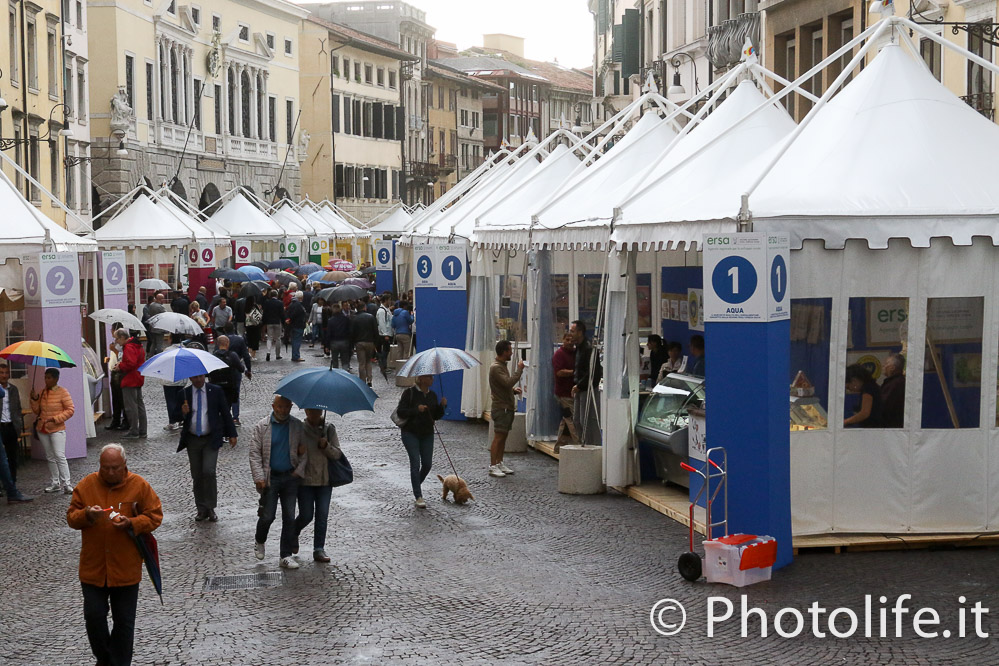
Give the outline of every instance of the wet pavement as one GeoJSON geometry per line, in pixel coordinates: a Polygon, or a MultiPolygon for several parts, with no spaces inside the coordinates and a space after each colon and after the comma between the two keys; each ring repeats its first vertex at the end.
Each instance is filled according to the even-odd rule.
{"type": "MultiPolygon", "coordinates": [[[[614,493],[597,496],[567,496],[557,493],[557,462],[537,452],[507,456],[516,474],[503,480],[487,477],[487,429],[483,423],[441,422],[442,435],[456,467],[477,499],[463,507],[441,501],[436,473],[447,474],[450,468],[438,444],[433,473],[423,486],[429,509],[414,508],[405,452],[389,416],[401,391],[375,374],[376,412],[332,417],[355,471],[355,484],[334,490],[327,547],[332,563],[319,565],[306,556],[300,570],[280,570],[277,555],[278,520],[272,527],[267,558],[259,563],[252,554],[257,501],[243,441],[219,456],[219,523],[196,523],[186,454],[176,454],[177,434],[164,432],[165,406],[159,382],[146,381],[145,397],[150,423],[148,440],[126,444],[130,470],[147,478],[163,500],[165,519],[157,533],[165,587],[162,607],[147,579],[140,588],[135,664],[653,664],[829,663],[862,664],[996,663],[998,652],[992,639],[975,637],[975,602],[993,610],[980,623],[984,633],[999,634],[998,550],[982,548],[880,553],[803,555],[770,582],[743,589],[685,581],[676,573],[676,559],[686,548],[686,529],[634,501],[614,493]],[[281,573],[281,585],[257,589],[205,591],[206,576],[281,573]],[[654,603],[669,597],[686,607],[686,625],[675,636],[660,635],[649,621],[654,603]],[[828,614],[837,607],[848,607],[859,620],[853,637],[829,636],[828,614]],[[913,629],[913,615],[922,606],[937,610],[941,626],[920,625],[923,632],[950,630],[951,637],[919,638],[913,629]],[[761,638],[759,613],[751,613],[742,637],[740,602],[744,593],[747,606],[767,614],[767,637],[761,638]],[[731,619],[716,622],[708,638],[708,612],[723,616],[728,599],[734,604],[731,619]],[[780,630],[792,634],[802,616],[802,634],[784,639],[774,629],[774,616],[784,608],[780,630]],[[872,595],[870,637],[865,637],[865,595],[872,595]],[[905,613],[891,611],[904,594],[905,613]],[[965,638],[958,638],[963,607],[965,638]],[[896,638],[896,618],[901,622],[902,638],[896,638]],[[826,611],[808,611],[815,602],[826,611]]],[[[41,495],[31,505],[0,505],[0,665],[91,665],[76,569],[80,536],[65,525],[66,495],[41,495]]],[[[257,362],[253,381],[243,381],[242,430],[268,414],[272,389],[279,378],[299,367],[322,363],[306,348],[307,364],[257,362]]],[[[96,469],[99,447],[116,439],[101,428],[85,459],[70,461],[74,481],[96,469]]],[[[37,495],[48,479],[44,461],[22,463],[19,486],[37,495]]],[[[659,629],[669,631],[680,611],[659,606],[659,629]]],[[[833,628],[842,633],[850,629],[851,614],[839,611],[833,628]]],[[[302,534],[302,553],[308,556],[312,527],[302,534]]]]}

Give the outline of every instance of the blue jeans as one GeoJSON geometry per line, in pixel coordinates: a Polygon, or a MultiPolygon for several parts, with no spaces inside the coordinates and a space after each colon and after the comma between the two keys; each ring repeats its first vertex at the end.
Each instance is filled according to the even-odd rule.
{"type": "Polygon", "coordinates": [[[303,337],[304,329],[300,328],[292,328],[291,333],[292,361],[296,360],[300,358],[300,349],[303,337]]]}
{"type": "Polygon", "coordinates": [[[419,436],[411,432],[403,430],[401,434],[402,440],[410,459],[410,471],[413,490],[415,498],[422,498],[421,484],[429,474],[431,470],[434,444],[434,434],[419,436]]]}
{"type": "Polygon", "coordinates": [[[288,557],[293,554],[295,535],[295,507],[298,491],[299,479],[293,476],[291,471],[285,472],[276,472],[272,470],[270,476],[270,482],[265,491],[263,511],[257,522],[255,538],[256,542],[262,544],[266,542],[269,529],[275,518],[279,499],[281,504],[282,514],[282,521],[280,541],[280,558],[288,557]]]}
{"type": "Polygon", "coordinates": [[[21,497],[21,493],[17,489],[11,471],[6,451],[4,447],[0,445],[0,483],[2,483],[4,491],[9,499],[15,499],[21,497]]]}
{"type": "Polygon", "coordinates": [[[296,539],[301,532],[315,517],[314,536],[314,551],[323,550],[325,546],[328,518],[333,486],[312,486],[300,485],[298,489],[298,507],[299,515],[295,522],[295,531],[296,539]]]}
{"type": "Polygon", "coordinates": [[[235,374],[235,386],[236,400],[231,403],[231,414],[234,419],[238,420],[240,411],[239,406],[239,402],[241,383],[243,374],[235,374]]]}

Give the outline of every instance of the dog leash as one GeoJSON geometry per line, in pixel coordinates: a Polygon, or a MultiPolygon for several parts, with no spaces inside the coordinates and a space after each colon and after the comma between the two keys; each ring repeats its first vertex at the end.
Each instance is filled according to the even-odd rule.
{"type": "Polygon", "coordinates": [[[434,423],[434,429],[437,436],[448,460],[456,477],[461,478],[457,473],[456,469],[444,444],[443,439],[436,425],[436,420],[434,423]]]}

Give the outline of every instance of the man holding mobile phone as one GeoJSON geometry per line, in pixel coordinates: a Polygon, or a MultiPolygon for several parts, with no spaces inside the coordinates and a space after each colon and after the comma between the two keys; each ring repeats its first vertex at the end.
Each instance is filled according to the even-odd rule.
{"type": "Polygon", "coordinates": [[[524,359],[518,362],[517,370],[511,375],[507,367],[513,356],[512,345],[508,339],[496,343],[496,358],[489,371],[489,383],[492,401],[491,415],[494,431],[494,435],[490,450],[490,466],[488,472],[490,476],[502,478],[515,472],[503,462],[506,441],[513,424],[516,410],[516,395],[520,393],[520,388],[514,388],[521,378],[525,365],[524,359]]]}

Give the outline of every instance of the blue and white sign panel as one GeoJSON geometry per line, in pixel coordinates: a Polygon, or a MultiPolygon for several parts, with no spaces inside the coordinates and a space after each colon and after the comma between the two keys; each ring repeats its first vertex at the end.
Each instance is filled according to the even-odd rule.
{"type": "Polygon", "coordinates": [[[462,291],[466,289],[467,258],[466,246],[462,244],[450,244],[446,245],[439,245],[435,248],[438,262],[437,277],[437,287],[441,290],[449,290],[462,291]]]}
{"type": "Polygon", "coordinates": [[[121,250],[114,251],[102,251],[101,255],[102,261],[102,275],[104,283],[104,295],[127,295],[128,291],[128,286],[125,273],[125,251],[121,250]]]}
{"type": "Polygon", "coordinates": [[[392,256],[393,252],[393,241],[389,240],[383,240],[375,242],[375,250],[376,270],[381,271],[389,271],[393,270],[392,256]]]}
{"type": "Polygon", "coordinates": [[[436,277],[437,267],[436,246],[427,244],[413,245],[414,255],[414,287],[437,287],[436,277]]]}
{"type": "Polygon", "coordinates": [[[767,280],[769,284],[767,291],[768,306],[767,313],[767,321],[790,320],[789,264],[789,255],[790,251],[789,234],[785,233],[769,233],[767,239],[767,280]]]}
{"type": "Polygon", "coordinates": [[[769,281],[766,260],[766,233],[736,233],[732,234],[706,234],[704,238],[704,321],[709,322],[753,322],[766,321],[767,305],[766,285],[769,281]]]}
{"type": "Polygon", "coordinates": [[[39,274],[41,289],[41,307],[78,306],[80,302],[78,257],[76,253],[41,253],[39,264],[40,270],[39,274]]]}

